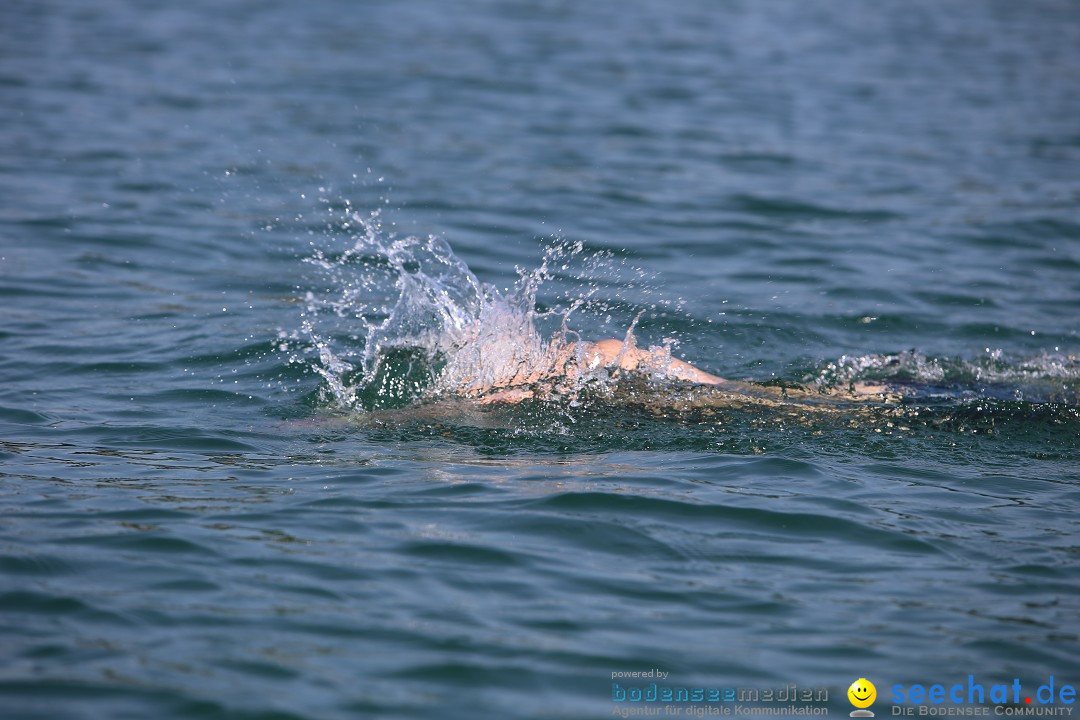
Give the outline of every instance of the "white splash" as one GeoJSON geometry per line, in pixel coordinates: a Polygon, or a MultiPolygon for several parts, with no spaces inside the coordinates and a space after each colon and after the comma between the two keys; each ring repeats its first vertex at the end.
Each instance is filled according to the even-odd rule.
{"type": "MultiPolygon", "coordinates": [[[[529,272],[518,268],[518,281],[507,292],[480,281],[443,239],[434,236],[389,238],[382,231],[377,213],[367,218],[352,212],[349,224],[362,230],[350,238],[353,244],[334,256],[319,248],[306,260],[326,276],[328,293],[307,292],[303,330],[317,359],[313,369],[323,377],[335,403],[344,408],[391,404],[419,397],[476,396],[493,387],[519,386],[561,374],[558,365],[578,361],[577,335],[566,326],[569,316],[590,299],[597,286],[586,288],[568,306],[540,313],[535,306],[538,287],[550,276],[548,267],[584,252],[580,244],[548,246],[541,266],[529,272]],[[537,327],[541,322],[556,329],[545,334],[537,327]]],[[[572,384],[549,387],[552,393],[573,393],[586,383],[605,380],[603,374],[577,373],[572,384]]]]}

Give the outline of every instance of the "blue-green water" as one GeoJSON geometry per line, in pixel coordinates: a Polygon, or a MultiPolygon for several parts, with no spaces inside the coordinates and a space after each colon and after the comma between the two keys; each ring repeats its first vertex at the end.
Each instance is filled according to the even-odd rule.
{"type": "Polygon", "coordinates": [[[147,3],[8,0],[0,10],[0,707],[8,718],[586,718],[612,715],[612,673],[662,668],[671,686],[828,688],[831,715],[847,716],[846,687],[860,676],[876,682],[880,717],[894,685],[964,682],[1080,683],[1077,511],[1080,507],[1080,120],[1080,12],[1075,2],[621,2],[487,1],[147,3]],[[916,393],[903,405],[815,413],[767,407],[702,407],[654,389],[651,402],[563,401],[494,408],[454,399],[378,409],[363,387],[364,331],[394,287],[378,284],[379,252],[349,254],[377,211],[370,251],[410,236],[443,238],[479,281],[508,289],[549,260],[535,306],[587,338],[620,337],[641,312],[635,333],[648,344],[675,338],[678,354],[721,376],[816,388],[881,379],[916,393]]]}

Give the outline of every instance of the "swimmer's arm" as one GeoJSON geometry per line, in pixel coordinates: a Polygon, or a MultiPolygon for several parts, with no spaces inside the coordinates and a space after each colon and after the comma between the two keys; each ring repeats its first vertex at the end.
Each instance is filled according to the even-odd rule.
{"type": "MultiPolygon", "coordinates": [[[[587,369],[595,369],[602,366],[616,366],[622,369],[651,371],[676,379],[703,385],[723,386],[725,390],[743,393],[762,392],[762,386],[742,381],[733,381],[714,375],[672,356],[664,349],[642,350],[615,339],[605,339],[600,341],[583,343],[583,354],[587,369]]],[[[830,393],[850,399],[889,400],[895,401],[898,396],[895,388],[879,383],[858,381],[843,390],[830,393]]],[[[817,394],[811,391],[789,389],[784,392],[788,395],[811,396],[817,394]]]]}
{"type": "MultiPolygon", "coordinates": [[[[602,368],[613,367],[630,371],[652,372],[674,379],[704,385],[741,385],[701,370],[688,363],[673,357],[664,349],[643,350],[615,339],[606,339],[595,342],[584,341],[564,346],[552,367],[558,368],[557,373],[569,376],[602,368]],[[575,356],[579,357],[581,365],[569,361],[575,356]]],[[[529,386],[546,378],[534,372],[526,377],[521,384],[516,383],[491,386],[482,390],[480,400],[481,404],[514,403],[536,397],[535,391],[529,386]]]]}
{"type": "Polygon", "coordinates": [[[614,366],[627,370],[642,370],[656,372],[672,378],[699,384],[718,385],[728,382],[723,378],[699,369],[688,363],[672,356],[665,349],[643,350],[615,339],[606,339],[595,342],[582,342],[582,353],[587,369],[614,366]]]}

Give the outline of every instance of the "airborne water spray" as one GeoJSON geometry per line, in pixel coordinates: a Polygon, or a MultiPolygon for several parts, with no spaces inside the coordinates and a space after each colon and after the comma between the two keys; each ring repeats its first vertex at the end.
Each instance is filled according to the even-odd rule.
{"type": "MultiPolygon", "coordinates": [[[[481,281],[440,237],[395,236],[384,229],[377,212],[367,216],[349,210],[304,261],[316,269],[315,289],[305,291],[301,331],[295,338],[312,370],[325,380],[326,401],[344,410],[398,407],[423,398],[476,396],[488,388],[513,384],[522,378],[550,374],[555,361],[564,358],[579,338],[568,322],[573,314],[592,327],[612,327],[605,333],[634,338],[629,330],[646,311],[674,310],[679,304],[654,299],[647,273],[604,251],[587,251],[580,242],[547,241],[540,265],[534,269],[516,268],[517,280],[505,290],[481,281]],[[537,298],[542,285],[554,278],[563,284],[563,292],[543,307],[537,298]],[[625,301],[634,295],[642,304],[625,301]]],[[[597,373],[550,389],[558,393],[574,395],[585,383],[603,383],[607,376],[597,373]]]]}

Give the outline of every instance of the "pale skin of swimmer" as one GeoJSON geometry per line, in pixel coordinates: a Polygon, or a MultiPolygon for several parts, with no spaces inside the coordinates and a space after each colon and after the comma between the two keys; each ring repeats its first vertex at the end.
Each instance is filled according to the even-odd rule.
{"type": "MultiPolygon", "coordinates": [[[[640,349],[631,343],[614,339],[605,339],[594,342],[585,341],[566,345],[558,354],[557,361],[547,367],[559,368],[554,372],[569,379],[586,371],[593,371],[604,368],[614,371],[642,372],[697,385],[717,386],[740,394],[752,389],[760,394],[761,388],[748,383],[728,380],[700,369],[671,355],[668,350],[661,348],[640,349]],[[569,360],[580,356],[584,369],[569,360]]],[[[517,376],[503,386],[492,386],[481,391],[480,403],[518,402],[535,397],[535,391],[528,386],[553,378],[550,371],[533,371],[517,376]]],[[[868,383],[857,383],[848,388],[848,395],[855,397],[880,396],[888,391],[885,386],[868,383]]]]}

